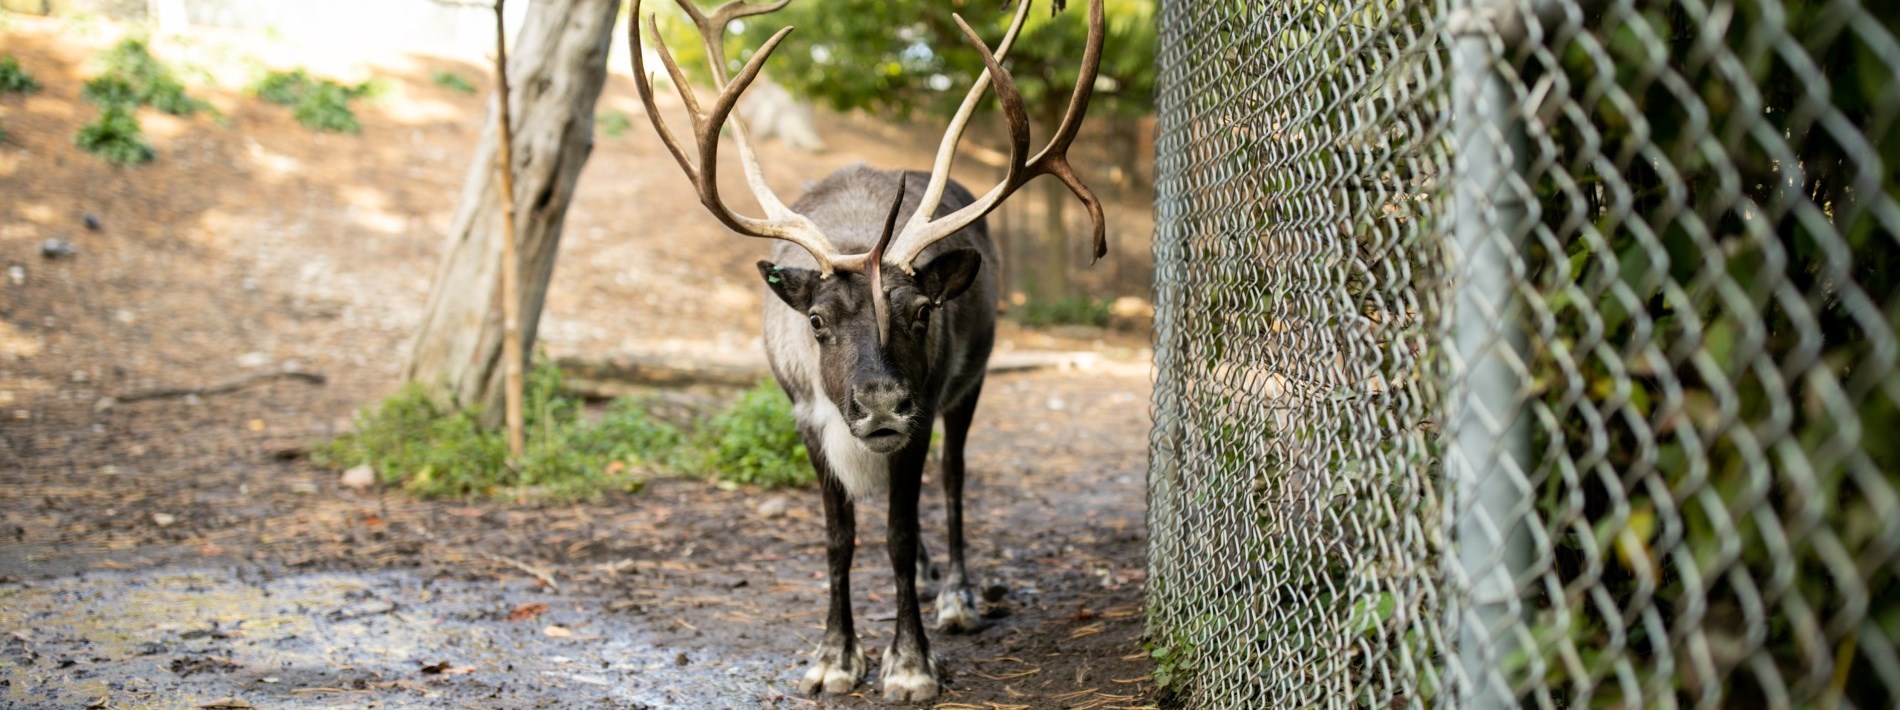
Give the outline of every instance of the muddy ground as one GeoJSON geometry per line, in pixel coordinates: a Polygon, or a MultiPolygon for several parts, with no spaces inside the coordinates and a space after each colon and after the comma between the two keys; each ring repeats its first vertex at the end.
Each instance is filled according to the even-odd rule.
{"type": "MultiPolygon", "coordinates": [[[[213,70],[193,84],[225,117],[182,119],[141,112],[157,163],[119,169],[75,150],[70,137],[94,112],[78,95],[92,55],[115,39],[116,28],[14,18],[0,29],[0,43],[46,86],[38,94],[0,97],[8,139],[0,144],[0,307],[0,705],[24,707],[196,707],[226,699],[259,707],[859,707],[879,704],[872,693],[840,699],[801,698],[792,688],[823,624],[822,527],[815,490],[726,490],[695,477],[664,478],[588,505],[416,500],[394,491],[349,492],[304,453],[349,426],[352,412],[394,389],[480,121],[480,99],[433,85],[430,75],[446,69],[485,82],[476,65],[419,57],[378,58],[364,69],[397,86],[389,99],[359,108],[362,136],[314,135],[213,70]],[[112,404],[106,399],[157,387],[196,386],[285,369],[324,374],[324,385],[287,380],[216,396],[112,404]],[[39,246],[54,237],[74,243],[77,255],[48,260],[39,246]]],[[[952,677],[940,707],[1135,707],[1153,703],[1139,642],[1148,384],[1141,335],[1101,332],[1035,332],[1005,327],[1002,348],[1096,348],[1106,356],[1096,368],[993,376],[970,443],[973,572],[1000,592],[980,633],[932,638],[952,677]]],[[[550,354],[728,353],[756,347],[758,291],[749,267],[761,245],[724,234],[697,206],[656,142],[638,132],[598,144],[572,211],[542,333],[550,354]]],[[[921,164],[930,140],[855,117],[835,117],[831,150],[815,157],[762,147],[771,177],[785,192],[844,163],[921,164]]],[[[880,506],[863,506],[854,590],[866,648],[881,649],[891,620],[880,506]]],[[[234,55],[288,68],[296,53],[249,37],[212,35],[158,45],[161,56],[219,67],[234,55]]],[[[614,76],[602,104],[643,122],[629,81],[614,76]]],[[[926,492],[927,539],[941,553],[940,494],[926,492]]],[[[1116,206],[1143,230],[1144,205],[1116,206]]]]}

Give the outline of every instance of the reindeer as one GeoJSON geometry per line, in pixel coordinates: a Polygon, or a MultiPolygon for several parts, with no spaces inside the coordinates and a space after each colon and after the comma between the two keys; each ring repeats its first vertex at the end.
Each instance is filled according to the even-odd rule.
{"type": "Polygon", "coordinates": [[[731,121],[731,133],[747,183],[766,216],[745,216],[729,208],[719,193],[717,175],[721,131],[742,94],[791,27],[782,28],[731,78],[721,59],[725,27],[733,20],[779,10],[791,0],[757,4],[734,0],[706,13],[687,0],[676,0],[698,27],[719,95],[708,108],[701,106],[649,17],[651,38],[690,115],[695,145],[684,147],[667,127],[655,103],[638,29],[641,0],[634,0],[629,31],[637,87],[656,132],[696,188],[702,204],[735,233],[780,241],[757,269],[771,293],[764,311],[764,339],[773,374],[794,404],[796,426],[820,481],[826,521],[830,604],[825,633],[799,689],[806,694],[851,692],[868,668],[853,627],[849,577],[855,542],[855,501],[888,495],[888,554],[895,574],[896,631],[881,661],[883,693],[889,700],[918,702],[938,695],[941,675],[929,647],[918,603],[917,576],[928,565],[919,535],[918,502],[932,424],[941,415],[944,427],[942,470],[948,517],[948,565],[936,601],[937,628],[949,632],[972,632],[979,624],[964,552],[962,491],[965,474],[964,449],[992,349],[998,288],[993,269],[980,268],[998,257],[983,218],[1029,180],[1045,174],[1062,181],[1085,205],[1093,221],[1093,257],[1106,254],[1104,216],[1098,200],[1073,172],[1067,158],[1092,94],[1103,43],[1103,0],[1091,0],[1082,69],[1065,116],[1044,149],[1030,158],[1027,114],[1020,93],[1001,62],[1018,35],[1031,3],[1022,2],[995,53],[958,16],[954,19],[986,64],[945,132],[929,174],[848,166],[823,179],[789,208],[768,187],[742,121],[731,121]],[[1009,162],[1004,179],[979,198],[948,178],[964,128],[992,81],[1009,129],[1009,162]]]}

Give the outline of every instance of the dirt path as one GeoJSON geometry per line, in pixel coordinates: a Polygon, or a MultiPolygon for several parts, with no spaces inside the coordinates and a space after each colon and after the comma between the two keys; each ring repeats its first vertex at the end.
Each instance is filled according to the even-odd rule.
{"type": "MultiPolygon", "coordinates": [[[[614,496],[598,504],[533,508],[416,501],[395,494],[353,495],[335,488],[332,474],[298,462],[237,462],[196,476],[147,476],[134,487],[120,474],[13,476],[6,484],[38,505],[7,511],[8,528],[20,537],[27,511],[64,533],[0,545],[0,567],[16,578],[1,586],[0,697],[31,707],[74,707],[106,696],[118,707],[169,707],[235,696],[264,708],[346,705],[544,707],[796,707],[814,704],[791,687],[823,623],[822,526],[814,491],[726,491],[695,480],[661,479],[641,494],[614,496]],[[548,574],[559,588],[548,587],[516,563],[548,574]],[[126,488],[163,492],[140,499],[126,488]]],[[[989,609],[990,624],[974,636],[933,638],[954,679],[943,701],[1040,707],[1138,704],[1148,690],[1140,651],[1144,379],[1138,376],[1071,373],[998,377],[972,442],[972,553],[981,582],[1007,590],[989,609]]],[[[866,648],[881,648],[891,618],[880,506],[865,506],[854,590],[866,648]]],[[[932,545],[941,550],[940,497],[926,496],[932,545]]],[[[823,707],[856,707],[870,703],[849,698],[823,707]]]]}
{"type": "MultiPolygon", "coordinates": [[[[138,169],[117,169],[73,149],[71,135],[93,112],[78,96],[88,56],[114,38],[33,20],[15,22],[0,39],[47,87],[36,95],[0,98],[9,137],[0,153],[0,365],[0,705],[34,707],[188,707],[230,696],[260,707],[855,707],[876,704],[858,697],[820,703],[792,692],[824,617],[822,526],[815,491],[724,490],[695,479],[668,479],[588,505],[535,506],[415,500],[397,493],[345,491],[300,452],[348,426],[352,411],[389,391],[420,309],[479,120],[480,99],[433,86],[429,74],[447,68],[480,81],[477,68],[426,58],[376,68],[399,88],[387,102],[360,107],[363,137],[313,136],[281,110],[229,90],[205,89],[228,123],[142,114],[160,161],[138,169]],[[105,397],[153,387],[208,384],[287,367],[328,375],[324,386],[286,380],[213,398],[108,404],[105,397]],[[74,241],[78,256],[50,261],[37,253],[47,237],[74,241]],[[548,572],[552,588],[521,567],[548,572]]],[[[1137,338],[1104,334],[1065,338],[1007,329],[1005,348],[1108,346],[1104,367],[993,377],[970,445],[973,572],[1004,590],[987,627],[973,636],[932,638],[953,677],[944,702],[981,706],[1118,708],[1151,702],[1139,645],[1148,384],[1137,338]]],[[[758,291],[747,266],[760,245],[723,234],[701,214],[655,143],[628,139],[599,145],[575,203],[543,333],[554,353],[754,348],[758,291]],[[702,297],[670,302],[655,296],[691,289],[702,297]]],[[[881,649],[891,618],[880,506],[863,506],[855,593],[866,648],[881,649]]],[[[846,162],[901,163],[916,147],[891,131],[841,132],[825,156],[778,156],[784,191],[846,162]]],[[[605,103],[639,117],[631,86],[616,76],[605,103]]],[[[940,495],[928,489],[926,538],[941,551],[940,495]]]]}

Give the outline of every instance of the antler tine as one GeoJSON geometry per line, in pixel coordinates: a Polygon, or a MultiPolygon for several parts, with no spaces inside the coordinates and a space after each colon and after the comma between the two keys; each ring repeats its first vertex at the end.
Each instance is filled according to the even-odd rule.
{"type": "MultiPolygon", "coordinates": [[[[1093,257],[1097,259],[1106,254],[1105,216],[1099,201],[1074,171],[1066,156],[1085,116],[1100,65],[1105,23],[1102,0],[1090,0],[1088,34],[1077,85],[1063,119],[1046,147],[1025,163],[1022,154],[1028,142],[1027,120],[1020,95],[1006,69],[959,16],[956,21],[986,60],[985,78],[994,77],[999,103],[1008,122],[1011,143],[1010,164],[1003,180],[977,200],[939,219],[930,219],[941,196],[939,190],[926,193],[926,201],[912,217],[892,250],[892,261],[908,271],[914,270],[913,260],[930,245],[953,234],[986,215],[1029,180],[1044,174],[1055,176],[1083,202],[1092,219],[1093,257]]],[[[968,117],[961,109],[945,138],[930,182],[933,188],[948,180],[949,162],[944,153],[953,152],[968,117]]],[[[969,108],[979,98],[984,78],[980,78],[964,108],[969,108]]],[[[1029,0],[1023,0],[1017,22],[1028,9],[1029,0]]]]}
{"type": "Polygon", "coordinates": [[[822,274],[830,275],[838,255],[811,220],[788,209],[767,186],[741,122],[734,120],[735,138],[749,186],[766,213],[764,220],[738,214],[726,206],[718,191],[717,158],[721,127],[727,123],[740,97],[758,75],[766,60],[793,28],[787,27],[778,30],[729,81],[723,66],[723,31],[726,23],[738,17],[760,14],[782,8],[790,0],[764,5],[752,5],[736,0],[714,10],[710,19],[687,0],[678,0],[700,28],[719,94],[709,110],[702,110],[677,63],[660,36],[655,19],[649,18],[648,26],[662,62],[681,94],[691,120],[698,154],[696,162],[689,158],[660,115],[645,66],[637,20],[641,0],[633,0],[632,9],[635,19],[629,31],[636,84],[650,120],[669,150],[694,184],[702,202],[727,227],[746,235],[791,241],[812,254],[822,274]]]}
{"type": "MultiPolygon", "coordinates": [[[[698,28],[716,88],[723,95],[736,86],[735,98],[752,80],[742,71],[743,80],[735,81],[728,77],[723,46],[725,29],[733,20],[777,11],[788,5],[791,0],[754,4],[741,0],[731,0],[707,13],[701,10],[690,0],[675,0],[677,4],[686,12],[698,28]]],[[[749,132],[742,119],[732,119],[731,123],[742,169],[749,187],[769,219],[799,222],[803,218],[790,211],[767,183],[755,152],[750,144],[749,132]]],[[[779,39],[792,28],[786,27],[756,53],[754,59],[775,49],[779,39]]],[[[724,116],[712,124],[721,127],[726,121],[724,116]]]]}
{"type": "MultiPolygon", "coordinates": [[[[931,220],[941,202],[942,194],[948,182],[957,147],[970,119],[989,86],[993,73],[986,69],[973,84],[946,130],[934,160],[927,187],[920,204],[905,227],[907,232],[931,220]]],[[[995,53],[999,63],[1012,47],[1029,12],[1030,0],[1023,1],[995,53]]],[[[980,53],[988,55],[988,48],[978,39],[974,39],[960,17],[953,14],[953,18],[977,46],[980,53]]],[[[1017,162],[1012,159],[1011,167],[1017,162]]]]}

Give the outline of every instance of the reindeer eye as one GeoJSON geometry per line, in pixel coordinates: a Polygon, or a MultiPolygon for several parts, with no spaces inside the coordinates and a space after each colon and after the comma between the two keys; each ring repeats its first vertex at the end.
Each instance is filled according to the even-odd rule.
{"type": "Polygon", "coordinates": [[[928,320],[933,311],[933,305],[929,303],[926,303],[920,307],[916,315],[916,321],[923,322],[928,320]]]}
{"type": "Polygon", "coordinates": [[[809,316],[809,322],[814,330],[822,329],[825,324],[823,317],[814,313],[809,316]]]}

